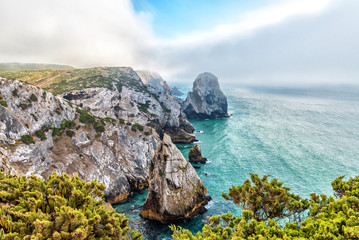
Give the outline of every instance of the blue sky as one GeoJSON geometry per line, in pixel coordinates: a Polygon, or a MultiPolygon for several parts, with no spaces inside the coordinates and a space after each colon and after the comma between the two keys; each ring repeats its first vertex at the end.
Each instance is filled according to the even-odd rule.
{"type": "Polygon", "coordinates": [[[159,36],[167,38],[192,32],[208,30],[219,24],[226,24],[240,19],[247,12],[255,9],[264,7],[275,2],[276,1],[260,0],[199,0],[195,1],[191,0],[173,0],[169,1],[157,0],[131,0],[137,13],[144,12],[151,15],[154,31],[159,36]]]}
{"type": "Polygon", "coordinates": [[[163,78],[169,82],[191,83],[201,72],[213,72],[223,84],[250,85],[291,86],[306,85],[359,84],[359,29],[357,25],[359,21],[359,1],[349,0],[220,0],[174,0],[170,1],[150,0],[50,0],[0,0],[0,27],[2,34],[0,41],[0,62],[30,62],[68,64],[77,67],[110,66],[129,66],[135,69],[151,70],[160,73],[163,78]]]}

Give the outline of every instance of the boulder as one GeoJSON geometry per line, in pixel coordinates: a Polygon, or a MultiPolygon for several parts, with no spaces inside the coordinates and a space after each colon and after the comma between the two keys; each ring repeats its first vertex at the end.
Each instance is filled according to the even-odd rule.
{"type": "Polygon", "coordinates": [[[194,145],[189,152],[189,161],[193,163],[206,163],[207,159],[202,157],[201,151],[199,145],[194,145]]]}
{"type": "Polygon", "coordinates": [[[182,105],[182,109],[186,114],[189,119],[207,119],[229,117],[228,112],[228,108],[227,99],[223,92],[221,91],[217,77],[210,73],[206,72],[199,75],[194,82],[192,91],[188,93],[188,95],[185,101],[182,105]]]}
{"type": "Polygon", "coordinates": [[[173,144],[169,135],[164,134],[163,141],[158,147],[154,158],[152,162],[152,168],[150,176],[149,191],[147,198],[140,214],[141,217],[166,223],[176,222],[191,219],[198,214],[203,214],[206,210],[204,206],[208,203],[209,198],[205,195],[207,191],[192,165],[188,162],[185,159],[177,147],[173,144]]]}

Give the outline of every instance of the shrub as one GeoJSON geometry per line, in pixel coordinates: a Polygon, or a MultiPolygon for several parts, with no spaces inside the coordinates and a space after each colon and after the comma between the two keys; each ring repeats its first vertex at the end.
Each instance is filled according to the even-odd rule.
{"type": "Polygon", "coordinates": [[[28,145],[32,143],[33,145],[35,142],[32,137],[31,135],[24,135],[21,137],[21,141],[24,143],[28,145]]]}
{"type": "Polygon", "coordinates": [[[0,229],[3,229],[4,235],[4,239],[114,239],[140,239],[143,237],[136,230],[131,232],[128,223],[128,219],[122,214],[118,213],[113,209],[104,204],[104,194],[105,186],[96,181],[88,182],[83,181],[77,176],[72,177],[66,174],[62,175],[52,174],[45,181],[35,176],[24,177],[17,177],[0,172],[0,200],[2,204],[0,206],[0,229]]]}
{"type": "Polygon", "coordinates": [[[2,105],[4,107],[8,107],[7,102],[4,100],[0,100],[0,105],[2,105]]]}
{"type": "Polygon", "coordinates": [[[136,132],[137,130],[142,131],[144,130],[142,129],[144,129],[142,125],[138,123],[134,123],[131,128],[132,131],[136,132]]]}
{"type": "Polygon", "coordinates": [[[12,91],[12,95],[18,97],[18,90],[16,88],[12,91]]]}
{"type": "Polygon", "coordinates": [[[148,136],[152,134],[151,133],[146,131],[145,133],[144,131],[144,135],[148,136]]]}
{"type": "Polygon", "coordinates": [[[95,117],[89,114],[87,111],[83,110],[82,110],[78,108],[77,111],[80,114],[79,121],[83,123],[94,123],[95,121],[95,117]]]}
{"type": "Polygon", "coordinates": [[[37,101],[38,99],[35,94],[31,94],[30,99],[32,101],[37,101]]]}
{"type": "MultiPolygon", "coordinates": [[[[303,221],[299,223],[293,222],[287,222],[284,226],[269,218],[264,220],[256,220],[256,213],[250,210],[242,210],[242,217],[234,216],[229,213],[209,218],[209,223],[202,228],[202,232],[198,232],[195,236],[188,230],[172,225],[173,235],[173,239],[263,239],[295,239],[299,240],[312,239],[358,239],[359,233],[359,176],[351,178],[347,181],[343,181],[343,176],[336,179],[332,182],[333,189],[337,198],[329,197],[323,194],[319,195],[312,193],[309,202],[309,210],[307,218],[303,221]]],[[[247,179],[244,185],[230,188],[237,193],[246,192],[246,201],[252,199],[253,195],[258,197],[263,193],[261,183],[266,184],[271,184],[271,182],[267,182],[265,176],[261,179],[257,178],[257,175],[250,175],[254,176],[255,184],[258,188],[258,192],[253,190],[252,186],[248,186],[247,179]]],[[[275,197],[272,203],[262,206],[262,211],[269,207],[274,210],[278,208],[275,197]]],[[[272,188],[276,188],[284,193],[289,190],[277,182],[272,184],[272,188]]],[[[291,207],[294,209],[298,208],[301,209],[301,205],[291,207]]],[[[244,201],[241,197],[238,205],[244,201]]],[[[234,201],[239,198],[233,197],[234,201]]]]}
{"type": "Polygon", "coordinates": [[[95,131],[99,133],[99,132],[103,132],[105,131],[105,127],[104,126],[101,122],[97,121],[93,123],[93,128],[94,126],[95,131]]]}
{"type": "Polygon", "coordinates": [[[76,125],[77,124],[73,121],[65,121],[60,124],[61,129],[69,128],[71,129],[75,127],[76,125]]]}
{"type": "Polygon", "coordinates": [[[121,124],[125,124],[125,120],[121,118],[119,118],[119,123],[121,124]]]}
{"type": "Polygon", "coordinates": [[[75,135],[75,132],[71,130],[67,130],[66,133],[67,136],[72,137],[75,135]]]}
{"type": "Polygon", "coordinates": [[[35,136],[36,136],[42,140],[42,141],[47,139],[45,134],[43,130],[39,130],[35,132],[35,136]]]}

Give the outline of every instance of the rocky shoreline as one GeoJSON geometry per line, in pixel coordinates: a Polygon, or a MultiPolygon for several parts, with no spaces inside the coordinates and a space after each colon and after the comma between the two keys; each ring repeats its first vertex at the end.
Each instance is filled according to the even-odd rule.
{"type": "MultiPolygon", "coordinates": [[[[0,95],[1,99],[0,112],[0,170],[19,176],[34,174],[42,178],[49,176],[52,172],[73,174],[77,174],[83,179],[89,181],[96,179],[106,185],[105,198],[109,203],[114,204],[125,202],[136,192],[142,192],[149,187],[149,194],[141,214],[145,218],[154,219],[164,223],[189,219],[205,211],[204,207],[207,203],[206,190],[192,165],[186,161],[174,143],[191,143],[195,141],[194,129],[188,120],[180,100],[171,95],[170,86],[155,74],[146,72],[137,73],[130,68],[96,68],[84,71],[90,81],[93,72],[103,74],[102,82],[106,78],[106,85],[90,82],[85,88],[81,78],[69,81],[67,90],[61,85],[61,91],[55,77],[32,82],[35,86],[20,81],[0,78],[0,95]],[[47,89],[57,93],[57,97],[48,91],[38,88],[36,84],[47,89]],[[79,86],[75,85],[76,81],[81,81],[79,86]],[[144,77],[148,84],[144,84],[144,77]]],[[[76,75],[75,70],[66,70],[63,74],[76,75]]],[[[222,110],[226,110],[226,102],[220,105],[222,110]]],[[[218,92],[218,89],[212,89],[210,94],[218,92]]],[[[202,106],[209,106],[204,101],[202,106]]],[[[212,117],[212,113],[206,117],[212,117]]]]}

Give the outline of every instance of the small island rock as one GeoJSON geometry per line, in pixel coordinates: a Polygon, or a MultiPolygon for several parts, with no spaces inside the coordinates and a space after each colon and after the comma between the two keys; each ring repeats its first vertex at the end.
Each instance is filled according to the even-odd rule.
{"type": "Polygon", "coordinates": [[[182,109],[186,114],[188,119],[200,119],[229,117],[228,113],[228,109],[227,98],[221,90],[219,85],[218,78],[211,73],[206,72],[199,75],[194,82],[192,91],[188,93],[188,95],[185,101],[182,105],[182,109]]]}
{"type": "Polygon", "coordinates": [[[202,157],[201,151],[199,145],[194,145],[189,152],[189,161],[193,163],[206,163],[207,159],[202,157]]]}
{"type": "Polygon", "coordinates": [[[187,162],[177,147],[173,144],[169,135],[165,134],[162,142],[158,147],[152,165],[149,184],[149,193],[141,211],[140,216],[147,219],[156,220],[165,223],[177,222],[190,219],[199,214],[203,214],[206,210],[204,206],[208,203],[209,198],[205,195],[207,190],[191,164],[187,162]]]}

